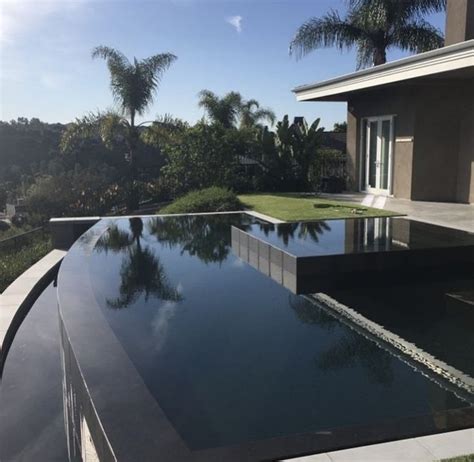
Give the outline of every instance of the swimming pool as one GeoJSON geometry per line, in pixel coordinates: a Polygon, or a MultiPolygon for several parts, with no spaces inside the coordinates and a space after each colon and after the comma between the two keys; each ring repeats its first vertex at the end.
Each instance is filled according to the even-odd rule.
{"type": "MultiPolygon", "coordinates": [[[[73,245],[60,268],[58,286],[70,445],[77,444],[86,427],[102,460],[147,460],[159,452],[165,460],[252,460],[273,459],[470,426],[474,424],[470,398],[444,386],[381,345],[343,323],[309,299],[293,293],[240,258],[231,249],[231,226],[248,232],[268,225],[244,214],[225,214],[102,220],[73,245]]],[[[371,298],[370,283],[364,294],[371,298]]]]}

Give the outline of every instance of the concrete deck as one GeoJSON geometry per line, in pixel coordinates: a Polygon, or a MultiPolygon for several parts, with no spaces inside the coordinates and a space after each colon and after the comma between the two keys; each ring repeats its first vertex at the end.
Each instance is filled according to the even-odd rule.
{"type": "Polygon", "coordinates": [[[431,462],[440,460],[474,453],[474,429],[463,430],[434,435],[391,442],[331,452],[291,459],[287,460],[293,462],[336,462],[349,461],[353,462],[357,461],[364,462],[372,461],[381,462],[403,462],[407,461],[426,462],[431,462]]]}
{"type": "Polygon", "coordinates": [[[414,201],[383,196],[368,195],[363,193],[348,193],[346,194],[322,194],[320,196],[328,199],[352,202],[371,207],[383,209],[407,215],[411,219],[448,227],[454,228],[470,232],[474,232],[474,205],[470,204],[437,202],[414,201]]]}

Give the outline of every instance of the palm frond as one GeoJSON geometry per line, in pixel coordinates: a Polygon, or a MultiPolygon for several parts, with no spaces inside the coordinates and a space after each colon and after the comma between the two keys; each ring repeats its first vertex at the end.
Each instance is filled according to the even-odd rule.
{"type": "Polygon", "coordinates": [[[101,58],[107,61],[110,71],[110,67],[112,64],[113,69],[126,68],[130,66],[130,62],[120,51],[110,47],[104,46],[98,46],[93,49],[92,54],[92,58],[101,58]]]}
{"type": "Polygon", "coordinates": [[[174,54],[168,53],[158,54],[146,59],[139,61],[135,57],[132,64],[120,51],[104,46],[95,47],[92,53],[92,58],[103,58],[106,62],[110,73],[111,81],[111,89],[115,101],[119,106],[124,115],[130,116],[132,125],[136,114],[142,115],[153,101],[154,95],[159,85],[162,75],[177,58],[174,54]]]}
{"type": "Polygon", "coordinates": [[[446,8],[446,0],[347,0],[348,12],[345,18],[341,18],[336,11],[331,11],[326,15],[320,18],[312,18],[300,27],[290,45],[290,54],[295,53],[298,59],[316,48],[334,46],[342,50],[357,45],[357,68],[365,67],[370,64],[378,65],[386,62],[386,50],[391,46],[399,46],[403,49],[416,52],[425,51],[442,46],[442,34],[422,18],[424,14],[442,11],[446,8]]]}
{"type": "Polygon", "coordinates": [[[444,46],[444,38],[441,31],[422,19],[418,19],[399,27],[393,35],[393,42],[402,49],[417,53],[428,51],[437,48],[444,46]]]}
{"type": "Polygon", "coordinates": [[[97,136],[98,121],[100,117],[100,114],[89,113],[81,118],[77,118],[74,122],[68,125],[66,130],[61,137],[60,146],[61,152],[66,154],[72,151],[83,141],[97,136]]]}
{"type": "Polygon", "coordinates": [[[101,139],[104,144],[108,149],[112,149],[115,141],[118,139],[125,139],[127,136],[130,127],[127,121],[119,114],[113,112],[109,112],[104,114],[99,118],[98,123],[98,131],[101,139]]]}
{"type": "Polygon", "coordinates": [[[360,39],[364,35],[364,31],[355,25],[347,21],[342,19],[336,11],[332,11],[321,18],[313,18],[303,24],[298,30],[290,45],[290,55],[295,54],[298,59],[319,47],[328,47],[335,46],[340,49],[351,48],[356,40],[360,39]]]}
{"type": "Polygon", "coordinates": [[[204,108],[208,116],[213,123],[217,123],[227,128],[234,126],[237,116],[240,112],[242,107],[242,96],[237,92],[229,92],[224,97],[220,98],[210,90],[203,90],[198,94],[199,98],[199,107],[204,108]]]}
{"type": "Polygon", "coordinates": [[[263,109],[259,109],[254,112],[254,117],[257,122],[264,120],[268,121],[273,126],[276,120],[276,116],[272,109],[266,108],[261,108],[263,109]]]}
{"type": "Polygon", "coordinates": [[[373,45],[371,41],[366,39],[361,39],[357,41],[357,46],[356,69],[358,70],[370,66],[373,62],[373,57],[374,49],[373,45]]]}
{"type": "Polygon", "coordinates": [[[400,11],[402,15],[407,17],[420,16],[432,13],[443,12],[446,8],[447,0],[347,0],[347,2],[349,9],[357,9],[365,7],[369,8],[373,8],[376,3],[381,5],[387,9],[396,8],[400,11]]]}

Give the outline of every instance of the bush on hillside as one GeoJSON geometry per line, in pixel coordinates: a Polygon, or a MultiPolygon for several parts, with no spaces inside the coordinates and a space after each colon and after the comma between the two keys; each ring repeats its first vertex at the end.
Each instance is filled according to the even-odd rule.
{"type": "Polygon", "coordinates": [[[160,213],[167,213],[171,214],[178,213],[216,212],[233,211],[242,209],[242,205],[236,195],[231,191],[227,189],[219,187],[211,187],[204,189],[191,192],[179,198],[172,203],[160,210],[160,213]]]}
{"type": "Polygon", "coordinates": [[[40,237],[31,241],[30,243],[17,250],[7,249],[9,250],[0,249],[0,294],[19,276],[31,266],[53,249],[49,238],[40,237]]]}
{"type": "Polygon", "coordinates": [[[8,231],[11,227],[11,226],[8,222],[1,220],[0,221],[0,233],[8,231]]]}

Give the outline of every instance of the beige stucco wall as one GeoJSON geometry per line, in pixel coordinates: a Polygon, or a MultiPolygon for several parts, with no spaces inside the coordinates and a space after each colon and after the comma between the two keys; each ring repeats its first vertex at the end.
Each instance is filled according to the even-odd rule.
{"type": "Polygon", "coordinates": [[[415,145],[413,161],[412,184],[412,200],[440,201],[456,201],[458,165],[459,142],[461,130],[461,121],[464,117],[463,96],[463,87],[450,84],[420,86],[417,92],[416,105],[415,138],[415,145]]]}
{"type": "Polygon", "coordinates": [[[445,45],[450,45],[474,38],[474,0],[448,0],[447,5],[446,23],[445,30],[445,45]]]}
{"type": "Polygon", "coordinates": [[[470,92],[466,92],[466,115],[461,124],[460,131],[460,140],[458,164],[457,189],[456,193],[457,197],[457,201],[461,202],[474,203],[474,85],[470,87],[470,92]]]}
{"type": "Polygon", "coordinates": [[[347,150],[349,157],[349,172],[351,179],[349,186],[352,190],[359,190],[360,156],[360,125],[362,117],[395,115],[395,139],[413,137],[413,142],[394,142],[392,192],[395,197],[416,200],[474,202],[474,86],[472,81],[462,80],[443,81],[439,80],[423,84],[374,90],[353,96],[348,103],[348,119],[347,150]]]}
{"type": "MultiPolygon", "coordinates": [[[[362,93],[350,99],[348,103],[348,117],[347,150],[350,167],[349,171],[351,176],[350,187],[354,190],[359,190],[360,166],[360,120],[365,117],[389,115],[396,115],[394,129],[395,137],[414,137],[415,107],[413,89],[409,88],[404,89],[391,87],[385,88],[387,89],[362,93]]],[[[394,145],[393,160],[393,193],[396,197],[405,198],[411,198],[411,185],[413,154],[413,142],[405,142],[394,145]]]]}

